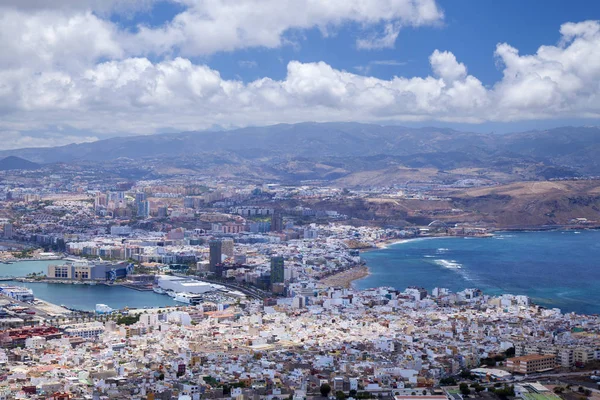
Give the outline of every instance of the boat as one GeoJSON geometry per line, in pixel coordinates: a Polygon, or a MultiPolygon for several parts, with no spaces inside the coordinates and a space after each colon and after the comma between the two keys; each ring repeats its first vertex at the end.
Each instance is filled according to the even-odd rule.
{"type": "Polygon", "coordinates": [[[184,293],[177,293],[175,297],[174,296],[174,300],[178,302],[192,305],[196,305],[201,303],[203,299],[204,298],[200,295],[196,294],[184,293]]]}
{"type": "Polygon", "coordinates": [[[165,293],[169,296],[174,298],[175,297],[177,293],[172,290],[168,289],[165,293]]]}
{"type": "Polygon", "coordinates": [[[153,286],[152,289],[154,293],[161,294],[166,294],[166,291],[160,287],[158,286],[153,286]]]}
{"type": "Polygon", "coordinates": [[[0,293],[8,297],[18,301],[25,302],[34,302],[35,298],[31,289],[23,287],[15,286],[0,286],[0,293]]]}
{"type": "Polygon", "coordinates": [[[107,314],[112,312],[113,310],[112,308],[104,304],[96,304],[95,308],[95,312],[98,314],[107,314]]]}

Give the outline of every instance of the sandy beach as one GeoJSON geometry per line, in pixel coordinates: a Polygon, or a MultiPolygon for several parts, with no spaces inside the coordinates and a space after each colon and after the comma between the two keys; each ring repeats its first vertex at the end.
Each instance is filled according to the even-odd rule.
{"type": "Polygon", "coordinates": [[[369,275],[369,270],[367,266],[357,266],[345,271],[330,276],[321,280],[320,283],[328,286],[349,288],[353,281],[364,278],[369,275]]]}

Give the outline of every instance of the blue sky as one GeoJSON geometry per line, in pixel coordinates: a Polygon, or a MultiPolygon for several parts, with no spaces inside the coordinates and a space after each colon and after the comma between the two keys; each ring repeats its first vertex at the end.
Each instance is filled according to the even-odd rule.
{"type": "Polygon", "coordinates": [[[462,0],[329,0],[60,0],[50,3],[16,0],[7,0],[0,5],[0,134],[5,139],[0,147],[42,146],[94,140],[114,136],[264,125],[283,122],[320,121],[350,121],[421,126],[446,126],[464,130],[505,132],[568,125],[597,125],[600,119],[600,55],[600,3],[592,1],[462,0]]]}
{"type": "MultiPolygon", "coordinates": [[[[494,50],[497,43],[506,42],[516,47],[523,53],[534,53],[541,44],[554,45],[560,40],[559,28],[564,22],[600,19],[600,2],[585,0],[546,0],[542,2],[531,0],[443,0],[438,2],[445,15],[445,20],[438,26],[408,28],[400,32],[394,48],[365,51],[356,49],[355,42],[360,30],[353,24],[339,28],[329,38],[324,38],[317,28],[301,31],[293,31],[286,34],[299,45],[289,45],[274,49],[262,48],[251,48],[232,52],[228,51],[193,58],[194,62],[205,63],[219,71],[225,80],[240,78],[247,82],[265,76],[277,79],[285,79],[287,62],[294,60],[305,62],[324,61],[335,68],[358,72],[356,68],[370,66],[369,74],[384,79],[389,79],[395,75],[414,76],[426,76],[430,74],[429,55],[436,49],[451,51],[459,60],[467,65],[469,72],[476,76],[486,85],[492,85],[502,77],[502,71],[495,65],[494,50]],[[370,62],[394,61],[402,65],[370,64],[370,62]],[[257,65],[249,68],[247,62],[253,62],[257,65]]],[[[111,15],[111,19],[124,28],[135,31],[138,24],[160,26],[185,9],[179,4],[161,0],[148,10],[138,12],[133,15],[111,15]]]]}

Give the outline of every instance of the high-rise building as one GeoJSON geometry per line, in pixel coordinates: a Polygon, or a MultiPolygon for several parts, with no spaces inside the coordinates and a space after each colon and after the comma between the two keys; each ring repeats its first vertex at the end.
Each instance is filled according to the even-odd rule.
{"type": "Polygon", "coordinates": [[[274,232],[281,232],[283,229],[283,218],[279,211],[276,211],[272,214],[271,219],[271,231],[274,232]]]}
{"type": "Polygon", "coordinates": [[[13,225],[10,223],[7,223],[3,224],[3,237],[8,239],[12,238],[13,234],[13,225]]]}
{"type": "Polygon", "coordinates": [[[138,205],[137,214],[138,217],[145,218],[149,217],[150,213],[150,205],[148,200],[143,200],[145,201],[141,201],[138,205]]]}
{"type": "Polygon", "coordinates": [[[137,192],[135,195],[135,204],[138,208],[140,203],[146,200],[146,194],[143,192],[137,192]]]}
{"type": "Polygon", "coordinates": [[[94,205],[96,210],[102,207],[106,207],[107,205],[107,198],[106,194],[102,193],[97,193],[95,197],[95,201],[94,205]]]}
{"type": "Polygon", "coordinates": [[[224,239],[222,242],[222,254],[228,257],[233,257],[234,255],[234,240],[232,239],[224,239]]]}
{"type": "Polygon", "coordinates": [[[160,218],[166,218],[168,215],[168,207],[166,206],[162,206],[157,208],[157,216],[160,218]]]}
{"type": "Polygon", "coordinates": [[[184,200],[184,208],[195,208],[195,198],[193,197],[185,197],[184,200]]]}
{"type": "Polygon", "coordinates": [[[283,283],[285,279],[284,257],[279,256],[271,258],[271,284],[278,283],[283,283]]]}
{"type": "Polygon", "coordinates": [[[209,268],[210,272],[215,272],[216,269],[216,265],[222,263],[222,242],[219,240],[213,240],[209,242],[209,268]]]}

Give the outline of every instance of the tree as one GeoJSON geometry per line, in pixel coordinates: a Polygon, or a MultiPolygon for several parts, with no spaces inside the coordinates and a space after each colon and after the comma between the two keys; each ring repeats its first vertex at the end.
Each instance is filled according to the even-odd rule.
{"type": "Polygon", "coordinates": [[[462,383],[459,385],[459,389],[461,393],[461,394],[465,395],[469,395],[470,394],[470,390],[467,383],[462,383]]]}
{"type": "Polygon", "coordinates": [[[337,400],[344,400],[346,399],[346,395],[345,394],[343,391],[337,391],[335,394],[337,400]]]}
{"type": "Polygon", "coordinates": [[[484,364],[489,367],[492,367],[496,365],[496,361],[492,358],[488,357],[482,360],[483,364],[484,364]]]}
{"type": "Polygon", "coordinates": [[[506,358],[510,358],[515,356],[515,348],[513,347],[509,348],[505,351],[506,358]]]}
{"type": "Polygon", "coordinates": [[[357,395],[357,391],[353,389],[349,391],[349,396],[355,398],[357,395]]]}
{"type": "Polygon", "coordinates": [[[320,392],[323,397],[327,397],[328,395],[331,391],[331,386],[327,383],[323,383],[320,387],[320,392]]]}
{"type": "Polygon", "coordinates": [[[472,375],[470,371],[468,370],[464,370],[460,372],[460,377],[464,379],[472,379],[472,375]]]}
{"type": "Polygon", "coordinates": [[[442,378],[440,381],[440,386],[454,386],[456,385],[456,381],[455,378],[451,377],[446,377],[448,378],[442,378]]]}

